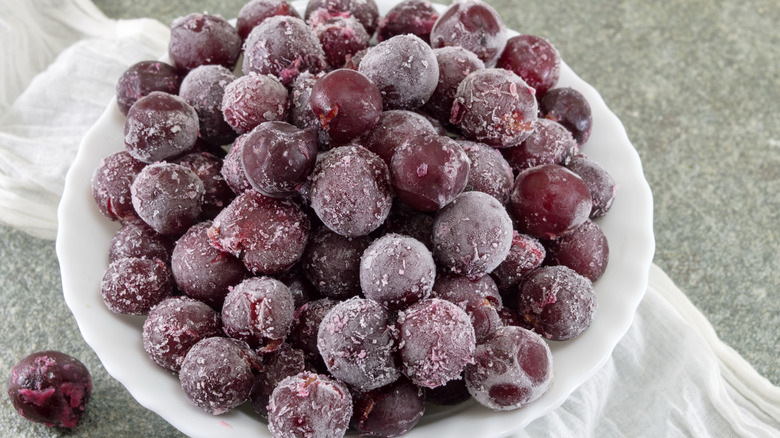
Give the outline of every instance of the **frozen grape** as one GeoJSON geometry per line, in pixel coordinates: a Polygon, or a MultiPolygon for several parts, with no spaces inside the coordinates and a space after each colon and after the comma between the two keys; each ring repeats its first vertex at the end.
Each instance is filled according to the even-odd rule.
{"type": "Polygon", "coordinates": [[[393,310],[403,309],[418,301],[428,297],[433,286],[436,275],[436,266],[431,253],[421,242],[411,237],[397,234],[386,234],[373,242],[363,253],[360,264],[360,285],[365,296],[393,310]]]}
{"type": "Polygon", "coordinates": [[[589,104],[585,97],[578,91],[568,87],[552,89],[541,98],[539,102],[539,109],[540,117],[549,119],[558,122],[570,131],[579,145],[584,144],[589,138],[593,123],[591,109],[589,104]]]}
{"type": "Polygon", "coordinates": [[[117,104],[121,113],[126,116],[130,107],[139,99],[154,91],[159,91],[171,94],[178,94],[180,85],[182,81],[182,77],[179,71],[169,64],[159,61],[140,61],[126,69],[117,81],[116,90],[117,104]]]}
{"type": "Polygon", "coordinates": [[[146,315],[152,307],[171,295],[174,283],[170,270],[165,263],[158,259],[122,258],[111,263],[104,274],[101,284],[101,295],[104,303],[108,309],[115,313],[135,315],[146,315]]]}
{"type": "Polygon", "coordinates": [[[230,253],[242,260],[245,266],[255,274],[275,274],[283,272],[299,261],[307,244],[310,225],[308,218],[300,206],[293,201],[267,197],[253,190],[247,190],[239,196],[216,217],[208,233],[212,243],[219,249],[230,253]]]}
{"type": "Polygon", "coordinates": [[[164,368],[175,372],[179,371],[186,355],[190,348],[202,339],[223,335],[220,320],[219,314],[206,304],[200,301],[185,296],[178,296],[165,299],[150,310],[144,323],[142,332],[144,349],[149,357],[156,363],[164,368]]]}
{"type": "Polygon", "coordinates": [[[296,17],[277,15],[266,19],[254,28],[247,37],[244,46],[244,57],[242,70],[245,75],[253,72],[262,75],[272,75],[279,79],[283,85],[289,85],[302,71],[309,71],[315,74],[324,69],[326,65],[323,50],[319,40],[310,27],[301,19],[296,17]]]}
{"type": "Polygon", "coordinates": [[[294,376],[302,372],[307,371],[307,366],[304,354],[301,350],[294,349],[288,343],[283,343],[276,351],[262,355],[262,372],[257,374],[250,396],[254,410],[261,418],[266,419],[268,418],[267,406],[273,391],[278,384],[284,379],[290,376],[294,376]]]}
{"type": "Polygon", "coordinates": [[[471,278],[477,278],[494,270],[508,255],[512,241],[512,222],[504,207],[493,197],[481,192],[464,192],[437,214],[433,229],[434,253],[438,261],[451,272],[458,273],[471,278]]]}
{"type": "Polygon", "coordinates": [[[308,20],[317,10],[324,9],[332,15],[353,16],[362,24],[369,35],[373,35],[376,29],[378,23],[379,15],[378,7],[374,0],[309,0],[305,12],[305,18],[308,20]]]}
{"type": "Polygon", "coordinates": [[[222,174],[223,160],[215,156],[208,152],[199,152],[186,154],[172,161],[193,171],[200,179],[204,186],[204,192],[203,201],[201,205],[202,217],[210,219],[214,217],[226,206],[234,199],[235,195],[231,188],[228,186],[222,174]]]}
{"type": "Polygon", "coordinates": [[[174,241],[169,238],[158,233],[142,221],[136,220],[125,223],[112,239],[109,248],[109,262],[126,257],[136,257],[153,259],[157,258],[166,263],[170,262],[171,256],[174,246],[174,241]]]}
{"type": "Polygon", "coordinates": [[[477,55],[459,46],[437,48],[433,51],[436,57],[439,68],[438,83],[433,93],[422,109],[442,124],[449,125],[450,121],[452,108],[459,84],[472,72],[485,68],[484,62],[477,57],[477,55]]]}
{"type": "Polygon", "coordinates": [[[430,34],[433,27],[440,15],[428,0],[405,0],[400,2],[396,5],[379,21],[377,31],[377,38],[379,42],[383,41],[398,35],[409,34],[413,34],[426,42],[430,44],[430,34]]]}
{"type": "Polygon", "coordinates": [[[562,341],[572,339],[578,336],[590,326],[597,308],[597,303],[591,281],[565,266],[549,266],[539,268],[528,274],[519,287],[518,298],[518,311],[522,318],[538,333],[548,339],[562,341]]]}
{"type": "Polygon", "coordinates": [[[334,143],[343,144],[362,135],[373,128],[379,120],[382,113],[382,98],[378,89],[371,81],[362,74],[356,71],[347,69],[338,69],[327,74],[316,82],[311,92],[310,99],[310,106],[313,112],[318,118],[323,129],[334,143]]]}
{"type": "Polygon", "coordinates": [[[591,218],[596,218],[604,216],[610,209],[616,196],[617,188],[616,182],[610,173],[597,163],[582,154],[579,154],[572,157],[566,164],[567,168],[582,178],[588,187],[592,197],[593,206],[590,215],[591,218]]]}
{"type": "Polygon", "coordinates": [[[195,110],[198,115],[201,138],[210,144],[219,145],[229,144],[237,137],[237,133],[225,120],[221,108],[226,86],[236,79],[235,75],[225,67],[220,65],[203,65],[191,70],[183,79],[179,93],[180,97],[184,98],[195,110]]]}
{"type": "Polygon", "coordinates": [[[434,134],[435,130],[431,124],[424,116],[410,111],[400,110],[390,110],[382,112],[378,122],[373,128],[362,136],[359,141],[360,144],[378,155],[390,166],[392,157],[400,145],[412,138],[422,134],[429,133],[434,134]]]}
{"type": "Polygon", "coordinates": [[[541,99],[549,90],[555,86],[559,78],[561,59],[559,53],[549,41],[541,37],[532,35],[517,35],[508,40],[505,48],[497,62],[496,67],[511,70],[523,79],[530,86],[535,89],[537,99],[541,99]]]}
{"type": "Polygon", "coordinates": [[[538,110],[534,92],[519,76],[507,70],[491,68],[473,71],[459,84],[453,104],[450,121],[459,126],[464,136],[468,139],[485,143],[498,148],[517,146],[534,132],[538,110]]]}
{"type": "Polygon", "coordinates": [[[497,286],[490,276],[485,275],[477,279],[472,280],[464,276],[448,274],[450,275],[441,275],[436,279],[431,296],[449,301],[457,305],[469,315],[473,326],[478,344],[502,325],[498,312],[502,302],[497,286]]]}
{"type": "Polygon", "coordinates": [[[314,167],[318,150],[317,133],[314,128],[300,129],[293,125],[280,121],[264,122],[251,131],[243,141],[243,150],[241,158],[245,175],[250,184],[257,190],[266,196],[277,197],[292,197],[306,181],[314,167]]]}
{"type": "Polygon", "coordinates": [[[324,371],[326,367],[317,346],[317,338],[320,324],[325,316],[338,302],[329,298],[323,298],[306,303],[299,307],[294,316],[288,339],[292,346],[303,351],[309,361],[324,371]]]}
{"type": "Polygon", "coordinates": [[[435,388],[459,377],[467,364],[472,363],[476,344],[474,330],[469,317],[460,307],[448,301],[435,298],[431,298],[416,303],[400,313],[397,322],[400,334],[399,351],[403,366],[403,372],[414,384],[428,388],[435,388]]]}
{"type": "Polygon", "coordinates": [[[395,202],[385,223],[385,229],[387,233],[392,233],[404,235],[411,237],[421,242],[431,251],[433,251],[432,231],[433,227],[434,219],[431,215],[421,212],[412,209],[400,202],[395,202]]]}
{"type": "Polygon", "coordinates": [[[470,161],[469,175],[465,191],[477,191],[486,193],[494,197],[503,205],[507,205],[514,182],[514,175],[511,167],[498,150],[482,143],[473,142],[466,140],[457,140],[463,149],[470,161]]]}
{"type": "Polygon", "coordinates": [[[289,289],[293,296],[295,307],[297,309],[309,302],[320,298],[319,293],[307,278],[303,270],[302,263],[298,263],[291,268],[277,275],[276,278],[284,283],[289,289]]]}
{"type": "Polygon", "coordinates": [[[509,210],[517,224],[518,231],[540,239],[555,239],[571,231],[588,219],[592,206],[592,202],[589,189],[580,177],[562,166],[547,164],[524,170],[517,176],[510,199],[509,210]]]}
{"type": "Polygon", "coordinates": [[[268,426],[273,438],[342,438],[348,428],[353,409],[353,404],[351,394],[345,385],[324,375],[317,375],[308,371],[283,379],[273,391],[268,406],[268,426]]]}
{"type": "Polygon", "coordinates": [[[162,162],[146,166],[135,179],[131,187],[132,202],[138,216],[160,234],[169,235],[179,235],[186,231],[189,227],[197,222],[202,210],[202,204],[205,191],[204,185],[200,178],[191,170],[178,164],[162,162]]]}
{"type": "Polygon", "coordinates": [[[313,235],[304,255],[303,262],[306,275],[322,296],[337,299],[345,299],[360,294],[361,290],[360,279],[360,261],[362,255],[371,242],[367,236],[347,237],[335,233],[326,227],[322,227],[313,235]]]}
{"type": "Polygon", "coordinates": [[[245,4],[238,13],[236,26],[238,33],[242,40],[246,39],[253,28],[261,23],[266,19],[278,15],[286,15],[294,17],[301,18],[300,15],[292,5],[284,0],[251,0],[245,4]]]}
{"type": "Polygon", "coordinates": [[[480,0],[458,0],[448,7],[435,24],[431,32],[430,39],[433,48],[439,48],[447,46],[461,46],[474,53],[488,66],[492,66],[501,54],[507,42],[507,30],[499,14],[488,4],[480,0]]]}
{"type": "Polygon", "coordinates": [[[537,119],[535,131],[519,145],[504,150],[505,157],[514,170],[518,172],[528,168],[544,164],[554,164],[563,165],[578,148],[577,144],[570,132],[560,124],[548,119],[537,119]]]}
{"type": "Polygon", "coordinates": [[[366,391],[386,385],[394,381],[401,375],[396,365],[396,350],[397,346],[393,331],[393,325],[387,310],[377,302],[369,299],[355,297],[335,305],[322,319],[317,336],[317,347],[331,375],[354,388],[362,391],[366,391]]]}
{"type": "Polygon", "coordinates": [[[380,43],[369,50],[363,57],[358,67],[358,71],[366,76],[369,80],[375,84],[381,93],[385,110],[400,109],[415,109],[421,107],[432,95],[438,83],[439,71],[435,55],[431,47],[419,38],[410,34],[393,37],[380,43]]]}
{"type": "Polygon", "coordinates": [[[360,22],[352,16],[345,16],[341,14],[333,15],[324,9],[319,9],[310,16],[308,22],[322,45],[327,65],[332,69],[342,68],[351,57],[362,50],[369,48],[370,36],[360,22]]]}
{"type": "Polygon", "coordinates": [[[207,413],[214,415],[221,415],[244,403],[249,397],[255,379],[253,374],[260,369],[259,359],[246,343],[235,339],[220,337],[212,337],[201,340],[190,348],[180,368],[179,379],[183,390],[190,401],[207,413]]]}
{"type": "Polygon", "coordinates": [[[269,121],[283,121],[287,118],[289,107],[288,91],[276,77],[251,72],[237,79],[226,86],[221,108],[225,119],[229,125],[239,133],[246,133],[262,123],[269,121]]]}
{"type": "Polygon", "coordinates": [[[348,145],[330,150],[319,160],[311,177],[312,183],[310,193],[311,206],[319,218],[329,228],[340,235],[351,237],[366,235],[375,230],[384,222],[389,213],[393,198],[389,172],[385,163],[375,154],[360,146],[348,145]]]}
{"type": "Polygon", "coordinates": [[[103,158],[94,172],[91,180],[92,194],[98,209],[102,214],[113,221],[129,221],[138,217],[132,204],[131,186],[135,178],[147,164],[133,158],[127,151],[120,151],[103,158]]]}
{"type": "Polygon", "coordinates": [[[45,424],[50,427],[58,427],[72,429],[78,425],[84,413],[92,392],[92,381],[89,371],[79,360],[67,354],[55,351],[41,351],[29,355],[12,367],[7,383],[7,392],[16,412],[29,421],[45,424]]]}
{"type": "Polygon", "coordinates": [[[465,378],[467,387],[472,396],[481,404],[495,410],[513,410],[527,405],[537,399],[549,389],[553,375],[551,351],[543,339],[537,334],[519,327],[509,326],[498,330],[476,348],[475,363],[466,367],[465,378]]]}
{"type": "Polygon", "coordinates": [[[138,100],[129,110],[124,125],[124,144],[127,151],[136,159],[145,163],[152,163],[174,157],[192,148],[195,144],[198,137],[199,121],[196,110],[180,97],[162,92],[156,91],[138,100]]]}
{"type": "Polygon", "coordinates": [[[244,143],[249,133],[239,136],[234,142],[224,159],[222,167],[220,172],[226,183],[235,194],[240,194],[252,187],[247,178],[244,172],[242,158],[244,143]]]}
{"type": "Polygon", "coordinates": [[[174,19],[171,24],[171,33],[168,51],[169,57],[177,68],[184,70],[191,70],[198,66],[210,64],[218,64],[230,69],[234,67],[241,51],[241,40],[236,29],[226,20],[218,15],[193,13],[186,16],[174,19]]]}
{"type": "Polygon", "coordinates": [[[293,318],[295,310],[292,294],[286,286],[281,281],[267,277],[254,277],[245,280],[233,287],[225,298],[222,310],[222,319],[223,329],[228,336],[247,342],[252,348],[258,348],[263,352],[276,350],[288,334],[293,318]]]}
{"type": "Polygon", "coordinates": [[[219,311],[222,307],[223,302],[231,287],[236,285],[250,275],[242,262],[231,254],[219,250],[212,245],[207,232],[212,223],[208,221],[194,225],[176,242],[171,262],[171,270],[176,283],[180,291],[193,298],[201,301],[219,311]]]}
{"type": "Polygon", "coordinates": [[[563,265],[569,267],[579,274],[594,282],[602,276],[606,269],[609,257],[609,248],[607,239],[600,227],[594,222],[588,220],[570,233],[555,240],[545,242],[548,254],[547,263],[555,265],[563,265]]]}
{"type": "Polygon", "coordinates": [[[505,259],[491,274],[500,289],[505,290],[520,283],[524,275],[541,265],[546,256],[546,252],[545,248],[540,241],[532,237],[513,230],[512,242],[509,253],[505,259]]]}
{"type": "Polygon", "coordinates": [[[358,392],[353,395],[354,407],[354,412],[351,422],[352,426],[363,436],[395,437],[403,435],[416,425],[423,415],[425,410],[425,391],[412,383],[407,379],[402,377],[391,384],[365,392],[358,392]]]}
{"type": "Polygon", "coordinates": [[[423,134],[410,139],[399,146],[392,158],[390,168],[392,175],[393,186],[399,199],[413,209],[428,212],[436,211],[448,204],[465,189],[469,172],[469,160],[460,145],[453,139],[435,134],[423,134]]]}

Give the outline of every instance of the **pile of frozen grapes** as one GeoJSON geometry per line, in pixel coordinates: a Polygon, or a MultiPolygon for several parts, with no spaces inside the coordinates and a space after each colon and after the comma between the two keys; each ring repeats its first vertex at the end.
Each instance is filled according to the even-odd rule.
{"type": "Polygon", "coordinates": [[[235,27],[218,15],[192,13],[171,23],[170,62],[145,61],[128,68],[117,84],[118,107],[126,116],[123,151],[104,158],[94,175],[91,188],[101,213],[123,225],[110,244],[110,264],[101,285],[104,302],[115,313],[146,315],[142,336],[150,360],[178,374],[185,396],[205,411],[217,416],[249,401],[276,437],[340,437],[349,427],[366,436],[399,436],[414,427],[429,403],[452,405],[472,398],[493,410],[519,409],[540,397],[552,385],[552,356],[547,342],[573,339],[589,327],[597,307],[592,285],[605,271],[609,246],[595,219],[608,212],[617,190],[610,174],[578,151],[590,135],[592,120],[588,102],[574,89],[556,87],[560,69],[560,55],[546,39],[526,34],[510,38],[497,12],[481,0],[458,0],[440,14],[425,0],[405,0],[381,18],[373,0],[311,0],[302,16],[282,0],[252,0],[241,10],[235,27]]]}

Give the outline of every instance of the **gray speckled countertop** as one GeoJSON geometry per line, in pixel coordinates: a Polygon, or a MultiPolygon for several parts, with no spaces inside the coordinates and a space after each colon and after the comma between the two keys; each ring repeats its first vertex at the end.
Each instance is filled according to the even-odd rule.
{"type": "MultiPolygon", "coordinates": [[[[720,336],[775,385],[780,384],[780,131],[780,12],[776,0],[657,1],[623,0],[543,1],[491,0],[510,28],[550,39],[573,70],[600,91],[608,106],[619,116],[640,156],[655,199],[654,222],[657,243],[655,261],[707,316],[720,336]]],[[[67,436],[162,437],[182,435],[160,418],[137,404],[120,384],[109,377],[83,339],[63,299],[54,243],[0,226],[0,317],[4,328],[0,333],[0,374],[6,379],[14,363],[34,350],[57,349],[78,357],[92,371],[95,392],[82,425],[70,434],[29,423],[13,413],[7,396],[0,397],[0,436],[12,437],[67,436]]],[[[234,18],[244,0],[192,0],[173,2],[150,0],[94,0],[110,18],[155,17],[164,23],[189,12],[204,10],[234,18]]]]}

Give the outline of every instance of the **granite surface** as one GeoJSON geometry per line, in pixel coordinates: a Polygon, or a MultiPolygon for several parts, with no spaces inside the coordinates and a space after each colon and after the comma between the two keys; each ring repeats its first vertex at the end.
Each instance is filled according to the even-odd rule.
{"type": "MultiPolygon", "coordinates": [[[[701,0],[675,1],[603,0],[526,2],[491,0],[510,28],[548,38],[575,72],[601,92],[608,106],[619,116],[640,156],[655,198],[654,223],[657,243],[655,261],[707,316],[722,339],[746,358],[758,371],[776,385],[780,384],[780,209],[780,29],[780,8],[775,0],[701,0]]],[[[0,435],[11,437],[77,436],[162,437],[182,435],[160,418],[137,404],[122,386],[108,375],[82,338],[63,299],[54,242],[40,240],[0,226],[0,316],[4,329],[0,331],[0,373],[5,379],[14,363],[34,350],[55,349],[74,355],[85,363],[94,377],[94,395],[81,427],[71,433],[29,423],[14,413],[7,397],[0,397],[0,435]]],[[[189,12],[203,10],[233,18],[244,2],[240,0],[193,0],[170,2],[151,0],[94,0],[110,18],[154,17],[165,23],[189,12]]]]}

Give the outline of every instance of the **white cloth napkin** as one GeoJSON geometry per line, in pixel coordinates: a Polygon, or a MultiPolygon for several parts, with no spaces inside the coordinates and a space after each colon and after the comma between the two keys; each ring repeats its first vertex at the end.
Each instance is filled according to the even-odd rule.
{"type": "MultiPolygon", "coordinates": [[[[155,59],[167,49],[168,27],[152,20],[113,21],[108,19],[88,0],[3,0],[0,4],[0,144],[0,222],[44,238],[56,237],[56,210],[66,173],[84,133],[95,121],[113,95],[117,78],[128,66],[140,60],[155,59]]],[[[661,436],[724,437],[761,437],[780,436],[780,392],[717,337],[711,325],[659,268],[652,266],[648,290],[631,327],[605,366],[555,411],[533,422],[516,437],[657,437],[661,436]]]]}

